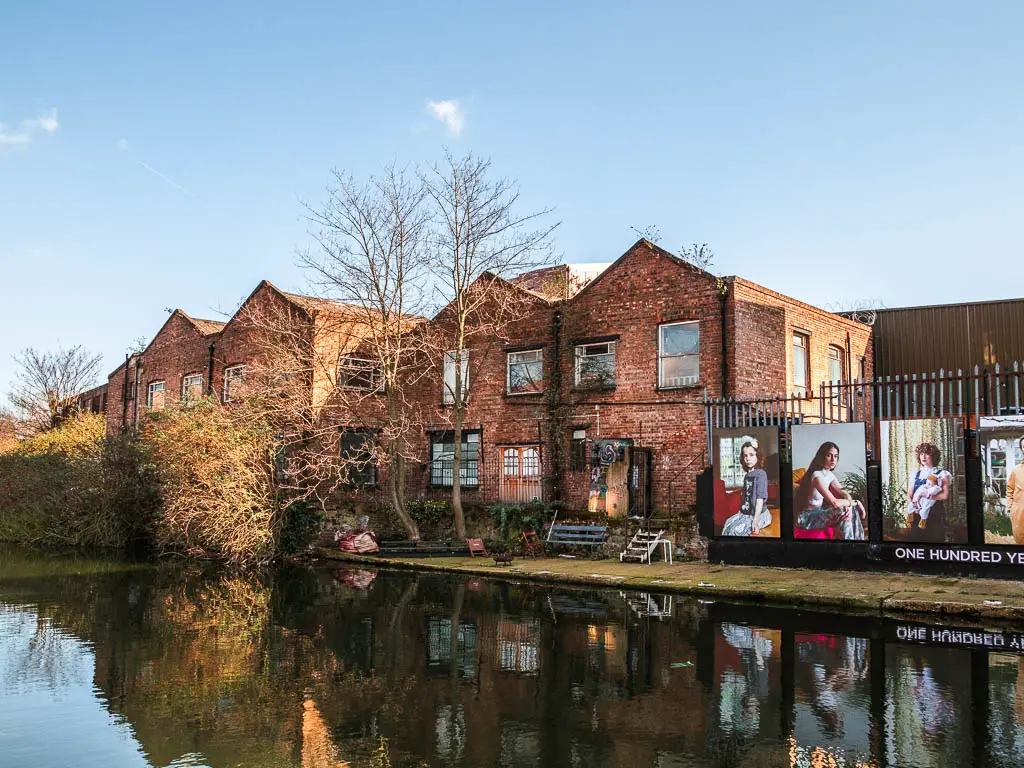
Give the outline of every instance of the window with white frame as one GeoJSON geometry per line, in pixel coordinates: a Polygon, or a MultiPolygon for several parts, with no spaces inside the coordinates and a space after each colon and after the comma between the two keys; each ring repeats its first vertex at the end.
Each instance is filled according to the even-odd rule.
{"type": "Polygon", "coordinates": [[[154,381],[149,383],[147,391],[147,395],[146,404],[148,408],[159,410],[164,407],[165,397],[165,381],[154,381]]]}
{"type": "Polygon", "coordinates": [[[583,344],[575,346],[575,383],[577,387],[590,387],[597,388],[614,386],[616,379],[616,341],[611,341],[597,343],[583,344]]]}
{"type": "Polygon", "coordinates": [[[229,402],[238,397],[238,391],[245,378],[246,366],[243,364],[226,367],[224,371],[223,398],[223,402],[229,402]]]}
{"type": "Polygon", "coordinates": [[[338,384],[342,388],[374,391],[381,388],[383,378],[380,364],[375,361],[357,358],[343,358],[340,362],[338,384]]]}
{"type": "Polygon", "coordinates": [[[507,393],[513,395],[538,393],[543,390],[543,349],[507,353],[507,393]]]}
{"type": "Polygon", "coordinates": [[[802,332],[794,332],[792,349],[793,355],[793,388],[796,395],[805,397],[809,394],[811,385],[810,380],[809,335],[802,332]]]}
{"type": "MultiPolygon", "coordinates": [[[[431,460],[430,479],[431,485],[450,487],[454,481],[454,432],[433,432],[431,436],[431,460]]],[[[460,487],[475,487],[479,485],[480,430],[464,430],[462,434],[462,448],[459,475],[460,487]]]]}
{"type": "Polygon", "coordinates": [[[181,398],[183,402],[193,402],[203,397],[203,375],[200,373],[185,375],[182,380],[182,387],[181,398]]]}
{"type": "Polygon", "coordinates": [[[845,380],[844,352],[840,347],[829,345],[829,378],[832,383],[840,383],[845,380]]]}
{"type": "Polygon", "coordinates": [[[700,337],[699,321],[690,321],[666,324],[659,326],[659,342],[658,375],[659,387],[668,388],[692,386],[699,381],[699,359],[700,337]]]}
{"type": "Polygon", "coordinates": [[[443,382],[443,404],[448,405],[455,405],[456,371],[456,360],[458,356],[461,379],[461,391],[460,404],[465,402],[469,387],[469,350],[462,350],[460,354],[454,351],[446,352],[444,360],[443,382]]]}

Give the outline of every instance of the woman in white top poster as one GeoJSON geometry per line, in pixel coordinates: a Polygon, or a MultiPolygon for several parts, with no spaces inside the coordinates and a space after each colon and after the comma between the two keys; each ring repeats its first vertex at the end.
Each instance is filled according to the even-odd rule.
{"type": "Polygon", "coordinates": [[[839,461],[839,447],[835,442],[827,441],[820,446],[802,478],[795,497],[796,527],[805,530],[821,530],[832,527],[838,530],[843,540],[866,540],[866,512],[864,506],[841,487],[834,473],[839,461]]]}

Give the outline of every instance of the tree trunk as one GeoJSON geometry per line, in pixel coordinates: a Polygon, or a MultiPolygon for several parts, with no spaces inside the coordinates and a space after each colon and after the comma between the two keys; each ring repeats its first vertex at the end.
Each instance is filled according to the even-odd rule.
{"type": "Polygon", "coordinates": [[[403,482],[404,474],[404,457],[393,451],[391,459],[391,466],[388,475],[388,491],[393,508],[406,530],[411,540],[418,541],[421,537],[418,526],[408,513],[405,507],[403,482]]]}
{"type": "MultiPolygon", "coordinates": [[[[418,526],[408,513],[405,503],[405,470],[404,441],[400,432],[397,436],[392,438],[389,447],[390,456],[388,478],[388,490],[393,508],[406,530],[411,540],[419,541],[421,536],[418,526]]],[[[389,394],[387,405],[390,423],[395,424],[397,420],[397,407],[393,395],[389,394]]]]}
{"type": "Polygon", "coordinates": [[[462,350],[456,352],[455,365],[455,388],[453,397],[455,408],[455,416],[453,440],[453,464],[452,503],[456,538],[463,541],[466,537],[466,527],[461,495],[461,481],[462,437],[465,402],[463,397],[461,368],[462,350]]]}

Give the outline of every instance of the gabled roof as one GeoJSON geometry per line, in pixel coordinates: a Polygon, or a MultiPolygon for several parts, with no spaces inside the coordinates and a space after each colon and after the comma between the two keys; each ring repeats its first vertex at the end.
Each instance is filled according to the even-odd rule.
{"type": "Polygon", "coordinates": [[[562,264],[530,271],[511,278],[510,282],[522,288],[545,298],[549,301],[558,301],[572,298],[611,265],[607,262],[602,263],[576,264],[562,264]]]}
{"type": "Polygon", "coordinates": [[[188,321],[204,336],[209,336],[218,333],[225,326],[225,322],[213,320],[194,318],[188,315],[182,311],[178,310],[182,315],[188,321]]]}
{"type": "Polygon", "coordinates": [[[708,272],[695,266],[677,255],[657,245],[646,238],[641,238],[629,248],[613,262],[604,269],[581,289],[577,295],[585,293],[598,283],[608,274],[614,271],[621,262],[641,248],[645,248],[678,264],[698,275],[714,280],[715,276],[708,272]]]}

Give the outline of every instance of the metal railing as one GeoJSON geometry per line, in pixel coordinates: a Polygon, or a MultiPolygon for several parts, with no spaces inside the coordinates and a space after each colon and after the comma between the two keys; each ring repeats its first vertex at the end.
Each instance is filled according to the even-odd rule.
{"type": "Polygon", "coordinates": [[[977,366],[970,370],[944,371],[821,383],[816,396],[777,395],[749,398],[709,398],[704,401],[708,456],[712,455],[712,434],[715,429],[733,427],[778,426],[780,430],[780,451],[788,457],[792,427],[798,424],[860,422],[866,423],[869,449],[873,448],[875,425],[883,421],[923,418],[960,418],[970,427],[977,417],[1024,414],[1024,364],[1015,362],[1005,366],[995,364],[991,370],[977,366]]]}

